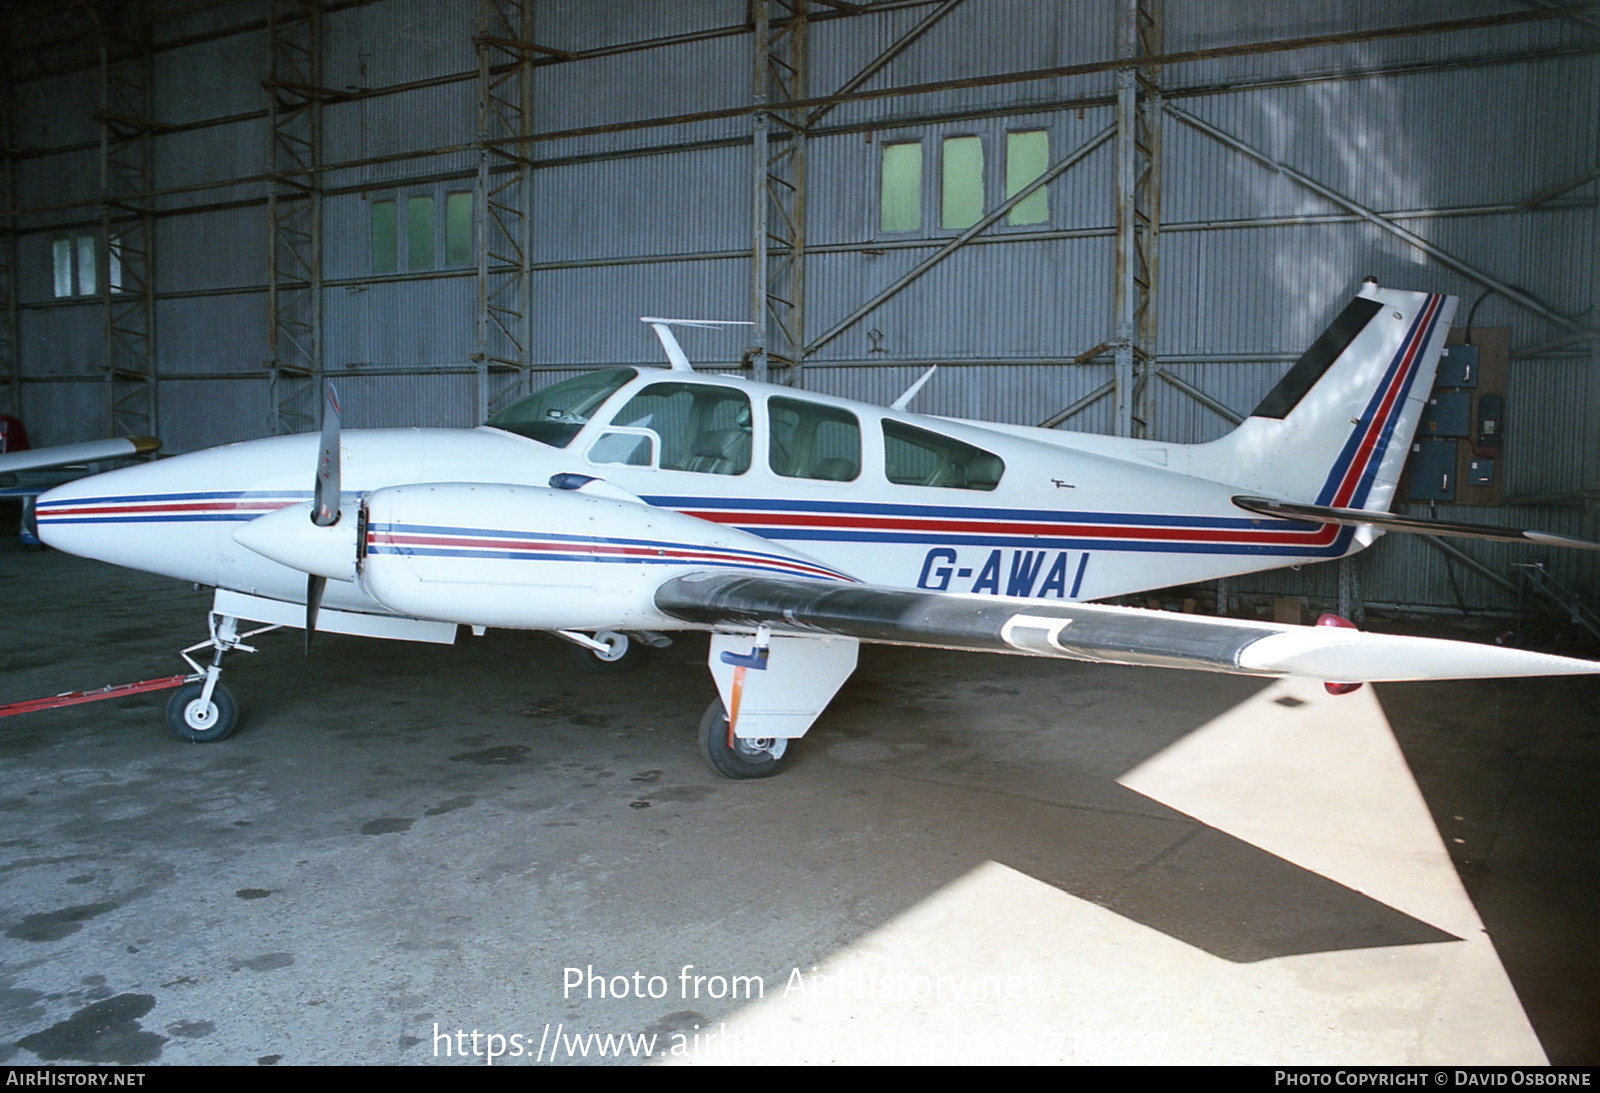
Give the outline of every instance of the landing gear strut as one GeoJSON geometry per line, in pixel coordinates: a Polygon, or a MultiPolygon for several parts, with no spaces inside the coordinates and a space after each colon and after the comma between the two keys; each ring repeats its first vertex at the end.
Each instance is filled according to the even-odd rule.
{"type": "Polygon", "coordinates": [[[244,639],[279,627],[273,626],[262,627],[242,635],[238,634],[238,618],[213,613],[209,616],[210,636],[206,641],[182,650],[180,654],[193,670],[192,678],[176,691],[167,704],[166,715],[169,729],[181,740],[198,743],[215,742],[230,737],[237,727],[238,706],[230,691],[219,682],[224,653],[236,650],[255,653],[254,647],[242,643],[244,639]],[[207,648],[213,650],[209,665],[203,667],[188,654],[207,648]]]}

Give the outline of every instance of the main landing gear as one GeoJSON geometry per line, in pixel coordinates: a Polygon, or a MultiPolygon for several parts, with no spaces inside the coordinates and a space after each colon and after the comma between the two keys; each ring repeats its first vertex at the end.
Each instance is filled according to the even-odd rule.
{"type": "Polygon", "coordinates": [[[726,707],[720,697],[713,700],[702,718],[699,729],[699,742],[702,755],[717,774],[730,779],[750,779],[770,777],[782,772],[791,756],[790,740],[783,738],[738,738],[733,735],[726,707]]]}

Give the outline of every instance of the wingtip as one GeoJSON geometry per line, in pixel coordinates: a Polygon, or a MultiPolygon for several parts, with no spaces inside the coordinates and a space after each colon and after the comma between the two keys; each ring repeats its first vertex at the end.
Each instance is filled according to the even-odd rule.
{"type": "Polygon", "coordinates": [[[1325,680],[1358,680],[1386,682],[1579,675],[1600,675],[1600,662],[1501,646],[1414,636],[1377,634],[1329,627],[1297,627],[1266,635],[1240,651],[1240,666],[1252,671],[1325,680]]]}

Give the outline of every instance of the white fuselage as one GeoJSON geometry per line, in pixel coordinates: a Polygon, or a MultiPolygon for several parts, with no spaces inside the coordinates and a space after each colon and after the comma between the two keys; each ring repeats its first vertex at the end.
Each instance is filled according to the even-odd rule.
{"type": "MultiPolygon", "coordinates": [[[[492,428],[349,430],[342,435],[343,490],[347,501],[384,487],[433,483],[489,483],[546,488],[554,475],[569,473],[599,478],[651,504],[757,535],[794,556],[812,559],[855,579],[895,587],[1080,601],[1342,555],[1355,545],[1348,530],[1252,517],[1230,503],[1238,488],[1147,463],[1064,447],[1058,434],[1011,427],[1001,431],[729,378],[646,370],[621,387],[562,448],[492,428]],[[748,396],[748,466],[738,474],[620,463],[602,439],[629,399],[652,384],[666,381],[736,389],[748,396]],[[776,397],[846,411],[859,421],[859,464],[848,482],[777,474],[768,399],[776,397]],[[978,486],[893,482],[886,472],[885,421],[922,429],[996,457],[1004,472],[978,486]]],[[[248,441],[84,479],[47,494],[39,505],[40,532],[52,546],[112,563],[269,598],[293,601],[304,597],[305,573],[271,561],[232,538],[242,523],[308,499],[319,446],[316,435],[248,441]]],[[[332,581],[324,599],[329,606],[382,611],[354,582],[332,581]]],[[[491,506],[460,532],[492,537],[500,529],[491,506]]]]}

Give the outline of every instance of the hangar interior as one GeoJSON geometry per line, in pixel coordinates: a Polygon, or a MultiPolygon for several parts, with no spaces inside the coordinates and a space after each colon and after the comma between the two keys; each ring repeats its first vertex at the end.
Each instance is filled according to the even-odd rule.
{"type": "MultiPolygon", "coordinates": [[[[1400,511],[1600,538],[1600,165],[1600,6],[1555,0],[354,0],[16,0],[0,12],[0,411],[24,419],[36,447],[115,435],[158,435],[169,454],[315,427],[320,381],[337,380],[347,426],[471,426],[529,390],[600,366],[660,363],[644,315],[743,320],[750,326],[682,334],[696,365],[886,405],[936,364],[918,411],[1179,442],[1212,440],[1249,413],[1362,282],[1458,295],[1461,353],[1400,511]]],[[[692,1041],[689,1061],[1593,1064],[1600,1054],[1593,680],[1391,685],[1332,701],[1318,686],[1136,669],[874,647],[784,779],[739,785],[711,778],[687,742],[708,694],[702,645],[670,648],[627,684],[568,672],[539,636],[495,631],[447,650],[324,635],[313,658],[281,634],[230,670],[256,718],[223,746],[154,745],[163,699],[144,695],[1,721],[0,1063],[479,1062],[457,1030],[523,1038],[619,1033],[692,1041]]],[[[174,670],[172,651],[196,641],[209,601],[158,579],[0,543],[0,593],[19,624],[0,633],[5,700],[174,670]]],[[[1600,583],[1592,556],[1392,535],[1345,563],[1236,578],[1183,595],[1254,609],[1270,602],[1505,621],[1532,610],[1528,562],[1564,591],[1564,635],[1581,637],[1600,583]]]]}
{"type": "MultiPolygon", "coordinates": [[[[0,188],[0,397],[43,445],[139,433],[161,437],[169,453],[315,426],[319,379],[337,378],[351,425],[471,425],[529,389],[599,365],[660,362],[642,314],[748,320],[750,327],[689,337],[698,364],[884,404],[935,363],[942,370],[918,398],[924,412],[1183,442],[1211,440],[1242,419],[1364,278],[1458,295],[1482,373],[1442,392],[1402,509],[1596,537],[1600,454],[1595,261],[1600,15],[1550,2],[1360,4],[1005,0],[684,0],[670,4],[527,0],[121,0],[72,6],[10,5],[0,188]]],[[[1474,616],[1522,610],[1531,576],[1593,602],[1596,569],[1579,556],[1394,536],[1341,565],[1234,580],[1213,590],[1224,607],[1236,596],[1308,597],[1357,617],[1368,604],[1474,616]]]]}

